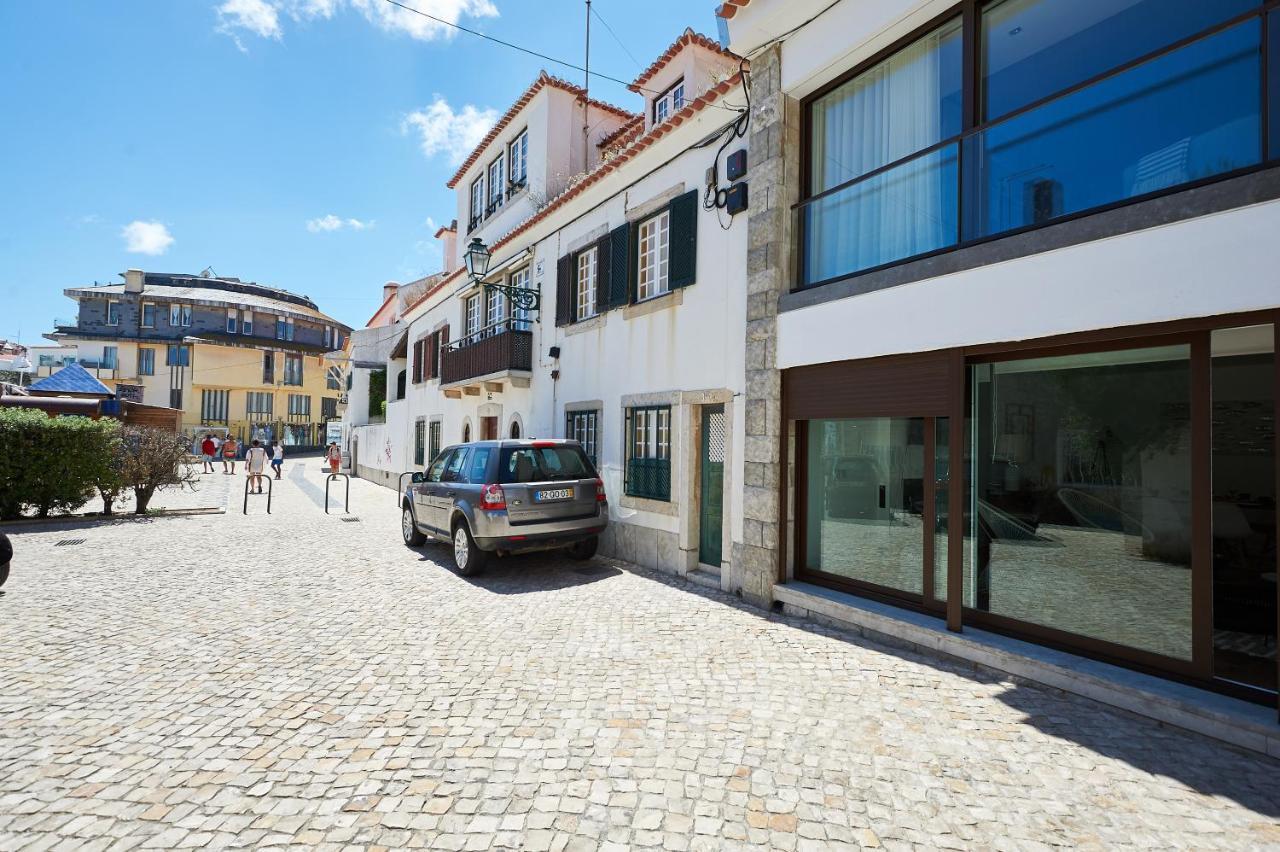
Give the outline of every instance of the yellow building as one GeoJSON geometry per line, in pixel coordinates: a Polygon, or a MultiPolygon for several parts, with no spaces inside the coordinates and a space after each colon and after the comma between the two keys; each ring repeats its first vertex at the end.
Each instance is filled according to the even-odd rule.
{"type": "MultiPolygon", "coordinates": [[[[326,421],[338,420],[337,402],[344,390],[341,377],[325,362],[324,353],[341,349],[351,329],[321,312],[309,298],[233,278],[151,273],[129,269],[122,284],[67,289],[65,294],[78,302],[79,312],[75,321],[55,321],[56,331],[45,336],[64,347],[74,347],[74,358],[122,398],[181,409],[183,430],[194,437],[207,431],[233,435],[240,440],[280,441],[297,448],[323,446],[326,421]]],[[[64,350],[37,363],[39,375],[48,375],[68,360],[64,350]]]]}

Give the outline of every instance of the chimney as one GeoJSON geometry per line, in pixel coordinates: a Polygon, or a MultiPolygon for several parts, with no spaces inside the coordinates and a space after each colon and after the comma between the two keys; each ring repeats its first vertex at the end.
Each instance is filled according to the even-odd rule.
{"type": "Polygon", "coordinates": [[[144,274],[142,270],[138,269],[128,269],[125,274],[125,282],[124,291],[128,293],[139,293],[143,292],[144,286],[144,274]]]}
{"type": "Polygon", "coordinates": [[[457,245],[457,220],[455,219],[447,226],[442,227],[436,232],[435,237],[440,240],[444,266],[443,270],[446,274],[451,273],[458,268],[457,245]]]}
{"type": "Polygon", "coordinates": [[[385,283],[383,290],[383,300],[384,302],[397,294],[400,285],[395,281],[385,283]]]}

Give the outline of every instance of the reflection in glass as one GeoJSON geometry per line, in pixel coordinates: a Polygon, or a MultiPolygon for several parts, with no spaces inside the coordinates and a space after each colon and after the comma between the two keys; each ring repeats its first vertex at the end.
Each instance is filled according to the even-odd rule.
{"type": "Polygon", "coordinates": [[[961,24],[958,18],[912,43],[877,65],[815,100],[810,109],[811,123],[810,194],[818,194],[957,135],[961,129],[961,89],[962,69],[961,24]]]}
{"type": "Polygon", "coordinates": [[[948,518],[950,473],[949,462],[950,453],[949,440],[950,433],[949,418],[938,418],[935,422],[935,440],[934,463],[935,493],[934,499],[935,513],[934,538],[933,599],[944,602],[947,598],[948,518]]]}
{"type": "Polygon", "coordinates": [[[809,203],[802,210],[804,285],[812,284],[953,245],[958,240],[957,201],[958,182],[957,145],[953,144],[897,166],[809,203]]]}
{"type": "Polygon", "coordinates": [[[976,239],[1150,193],[1255,164],[1260,161],[1260,27],[1256,18],[1002,122],[964,140],[966,212],[963,239],[976,239]]]}
{"type": "Polygon", "coordinates": [[[920,595],[923,590],[924,418],[873,418],[850,420],[814,420],[807,423],[806,569],[920,595]]]}
{"type": "Polygon", "coordinates": [[[1020,0],[1002,0],[983,9],[981,29],[983,91],[986,121],[1051,95],[1258,7],[1259,0],[1020,0]]]}
{"type": "Polygon", "coordinates": [[[1266,325],[1215,331],[1212,336],[1212,479],[1214,676],[1272,691],[1276,689],[1277,590],[1276,583],[1275,371],[1273,326],[1266,325]]]}
{"type": "Polygon", "coordinates": [[[970,556],[965,575],[965,603],[981,610],[1070,633],[1185,660],[1191,657],[1190,426],[1189,346],[1174,346],[986,364],[971,368],[974,432],[970,556]]]}

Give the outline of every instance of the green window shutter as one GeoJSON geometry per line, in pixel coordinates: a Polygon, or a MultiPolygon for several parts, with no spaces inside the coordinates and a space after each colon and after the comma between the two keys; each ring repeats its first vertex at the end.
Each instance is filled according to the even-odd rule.
{"type": "Polygon", "coordinates": [[[699,201],[699,192],[694,190],[677,197],[670,205],[669,246],[669,285],[671,289],[683,288],[696,282],[697,224],[699,201]]]}
{"type": "Polygon", "coordinates": [[[596,314],[603,313],[609,309],[612,273],[611,260],[611,237],[607,235],[595,243],[596,253],[596,314]]]}
{"type": "Polygon", "coordinates": [[[630,302],[630,284],[632,264],[630,262],[631,224],[624,224],[613,230],[607,238],[610,245],[609,254],[610,261],[608,307],[613,308],[624,306],[630,302]]]}
{"type": "Polygon", "coordinates": [[[574,280],[575,265],[573,255],[566,255],[559,259],[557,265],[556,290],[556,326],[564,326],[570,324],[573,320],[574,280]]]}

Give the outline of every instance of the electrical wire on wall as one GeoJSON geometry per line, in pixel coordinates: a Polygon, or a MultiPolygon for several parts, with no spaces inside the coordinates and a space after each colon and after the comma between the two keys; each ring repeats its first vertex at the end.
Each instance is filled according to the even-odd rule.
{"type": "Polygon", "coordinates": [[[739,117],[708,139],[691,147],[696,148],[708,147],[723,138],[722,142],[717,150],[711,166],[711,176],[703,193],[703,209],[708,210],[715,210],[718,223],[723,230],[728,230],[732,224],[732,218],[727,225],[720,218],[720,210],[727,206],[729,187],[722,188],[720,184],[720,161],[726,150],[734,141],[745,137],[749,128],[751,103],[749,88],[749,73],[743,60],[739,60],[739,78],[743,89],[745,104],[740,110],[739,117]]]}

